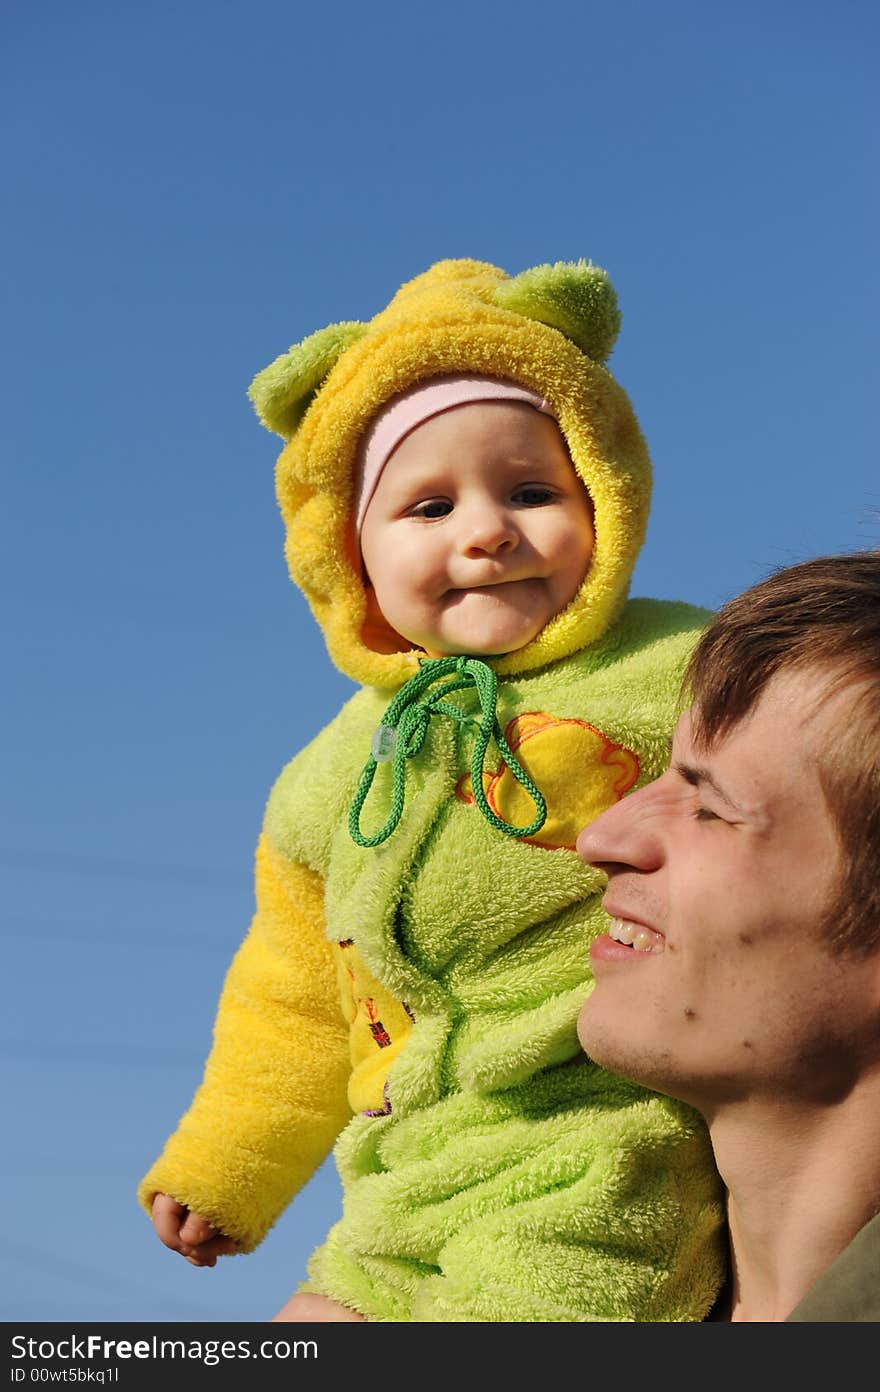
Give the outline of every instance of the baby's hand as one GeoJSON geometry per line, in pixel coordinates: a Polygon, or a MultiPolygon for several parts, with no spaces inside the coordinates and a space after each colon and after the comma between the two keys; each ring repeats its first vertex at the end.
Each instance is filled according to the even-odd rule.
{"type": "Polygon", "coordinates": [[[233,1254],[237,1249],[236,1242],[167,1194],[159,1193],[154,1196],[151,1212],[153,1224],[158,1237],[168,1248],[181,1254],[191,1264],[197,1267],[214,1267],[218,1256],[233,1254]]]}

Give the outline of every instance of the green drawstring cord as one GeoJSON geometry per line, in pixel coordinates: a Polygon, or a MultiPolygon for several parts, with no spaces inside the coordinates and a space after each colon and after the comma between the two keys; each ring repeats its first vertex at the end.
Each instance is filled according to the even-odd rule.
{"type": "Polygon", "coordinates": [[[545,823],[547,812],[545,798],[512,753],[499,726],[496,713],[497,676],[484,661],[464,656],[421,660],[419,671],[405,683],[389,706],[372,740],[372,751],[363,770],[349,815],[349,830],[354,841],[363,848],[378,846],[394,832],[401,818],[405,797],[405,761],[418,753],[425,741],[431,714],[443,714],[465,725],[477,725],[476,719],[445,699],[453,691],[473,687],[477,690],[481,714],[471,756],[471,781],[476,802],[486,820],[503,834],[519,837],[531,836],[545,823]],[[492,736],[508,767],[536,805],[537,816],[527,827],[516,827],[501,819],[487,804],[483,784],[484,758],[492,736]],[[393,793],[391,810],[384,826],[372,837],[364,837],[360,829],[360,814],[374,778],[378,762],[385,762],[393,759],[393,793]],[[437,690],[423,697],[425,690],[448,674],[453,677],[437,690]]]}

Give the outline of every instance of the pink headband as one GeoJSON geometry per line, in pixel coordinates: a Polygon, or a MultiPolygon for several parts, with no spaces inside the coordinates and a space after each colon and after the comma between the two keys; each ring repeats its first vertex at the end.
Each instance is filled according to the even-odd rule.
{"type": "Polygon", "coordinates": [[[418,384],[390,400],[374,418],[363,439],[359,455],[359,471],[356,492],[356,529],[359,536],[365,514],[384,467],[393,452],[406,436],[428,419],[462,404],[498,400],[523,402],[555,418],[555,413],[544,398],[529,389],[510,382],[483,376],[456,375],[431,379],[418,384]]]}

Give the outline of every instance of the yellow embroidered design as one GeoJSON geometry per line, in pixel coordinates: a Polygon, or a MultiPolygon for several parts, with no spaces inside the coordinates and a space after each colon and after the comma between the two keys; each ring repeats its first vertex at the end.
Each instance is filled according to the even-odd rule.
{"type": "MultiPolygon", "coordinates": [[[[521,838],[544,849],[574,848],[579,831],[632,787],[640,773],[637,755],[611,740],[590,723],[577,719],[559,719],[541,711],[517,716],[504,731],[507,742],[542,791],[547,801],[547,819],[536,836],[521,838]]],[[[484,773],[483,783],[486,800],[498,815],[515,824],[523,824],[528,807],[528,797],[503,762],[494,774],[484,773]]],[[[475,804],[470,773],[459,780],[455,793],[462,802],[475,804]]]]}
{"type": "Polygon", "coordinates": [[[364,963],[353,941],[349,939],[332,945],[338,976],[343,1013],[349,1026],[352,1072],[348,1087],[348,1099],[353,1111],[374,1114],[390,1112],[391,1108],[385,1088],[391,1066],[401,1050],[412,1029],[413,1019],[406,1005],[395,999],[372,975],[364,963]]]}

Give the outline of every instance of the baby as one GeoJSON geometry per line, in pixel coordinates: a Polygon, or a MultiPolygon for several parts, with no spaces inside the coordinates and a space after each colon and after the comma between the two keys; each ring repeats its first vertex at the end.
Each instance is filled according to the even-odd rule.
{"type": "Polygon", "coordinates": [[[602,875],[577,859],[575,837],[589,819],[665,768],[680,676],[708,613],[681,603],[627,599],[632,569],[645,533],[650,489],[649,456],[628,399],[604,366],[620,324],[615,295],[605,272],[582,262],[540,266],[512,278],[485,262],[444,260],[406,285],[370,324],[341,323],[315,333],[256,377],[251,393],[263,421],[287,440],[276,473],[292,576],[305,592],[336,664],[363,687],[282,773],[269,798],[257,860],[257,915],[227,975],[204,1082],[139,1192],[161,1238],[195,1265],[213,1265],[218,1254],[252,1250],[334,1145],[344,1196],[342,1216],[310,1260],[308,1279],[279,1317],[408,1321],[703,1320],[722,1280],[721,1191],[702,1123],[690,1109],[605,1073],[580,1052],[575,1021],[590,984],[588,944],[606,925],[602,875]]]}

